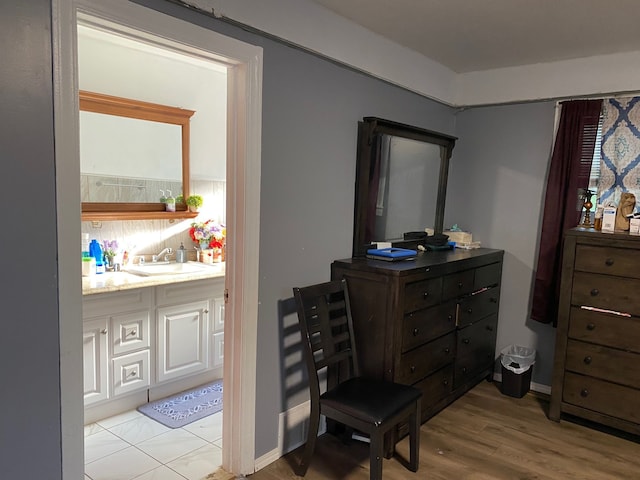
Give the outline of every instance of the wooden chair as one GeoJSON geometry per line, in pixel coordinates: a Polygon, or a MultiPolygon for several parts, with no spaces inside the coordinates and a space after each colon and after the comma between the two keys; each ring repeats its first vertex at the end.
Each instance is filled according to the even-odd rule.
{"type": "MultiPolygon", "coordinates": [[[[410,440],[410,460],[407,468],[416,473],[419,463],[419,441],[421,413],[420,405],[422,392],[414,387],[360,376],[346,281],[342,280],[293,289],[296,302],[302,337],[303,354],[307,365],[310,391],[311,411],[307,440],[298,474],[304,476],[308,468],[315,446],[321,414],[354,430],[370,435],[370,479],[382,479],[382,458],[384,454],[384,435],[402,422],[408,421],[410,440]],[[318,372],[325,369],[336,369],[328,378],[327,391],[321,394],[318,372]]],[[[393,454],[396,446],[391,446],[393,454]]]]}

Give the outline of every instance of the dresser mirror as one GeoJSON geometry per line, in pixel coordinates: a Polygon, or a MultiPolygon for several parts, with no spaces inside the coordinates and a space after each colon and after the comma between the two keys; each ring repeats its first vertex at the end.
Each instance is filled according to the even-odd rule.
{"type": "Polygon", "coordinates": [[[400,123],[373,117],[366,117],[358,124],[358,146],[356,176],[354,222],[353,257],[366,254],[366,246],[373,242],[389,242],[400,246],[407,232],[424,232],[425,228],[433,228],[435,233],[442,233],[449,161],[457,138],[451,136],[400,123]]]}
{"type": "MultiPolygon", "coordinates": [[[[105,219],[154,218],[154,212],[164,213],[165,205],[161,201],[162,191],[168,196],[169,190],[174,197],[181,194],[186,198],[189,194],[189,168],[190,118],[195,112],[179,108],[85,91],[79,91],[81,184],[83,219],[105,219]]],[[[178,205],[177,210],[187,210],[183,205],[178,205]]]]}

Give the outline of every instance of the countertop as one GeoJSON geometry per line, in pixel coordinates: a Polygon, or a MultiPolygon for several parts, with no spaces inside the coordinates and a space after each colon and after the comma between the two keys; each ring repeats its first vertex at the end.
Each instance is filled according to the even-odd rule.
{"type": "Polygon", "coordinates": [[[207,267],[201,271],[188,273],[160,275],[142,276],[130,273],[125,270],[117,272],[108,272],[88,277],[82,277],[82,289],[83,295],[87,295],[125,290],[137,288],[147,287],[198,280],[218,278],[225,276],[225,263],[218,263],[216,264],[199,264],[207,267]]]}

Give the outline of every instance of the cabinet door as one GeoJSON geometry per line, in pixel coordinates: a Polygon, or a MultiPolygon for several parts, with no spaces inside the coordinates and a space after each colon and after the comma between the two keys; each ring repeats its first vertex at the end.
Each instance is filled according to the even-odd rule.
{"type": "Polygon", "coordinates": [[[157,373],[158,381],[162,382],[205,370],[209,367],[209,323],[210,301],[203,300],[196,302],[158,308],[157,313],[157,373]]]}
{"type": "Polygon", "coordinates": [[[107,318],[99,318],[83,322],[83,375],[84,397],[84,404],[89,405],[108,398],[108,369],[107,348],[108,342],[107,318]]]}

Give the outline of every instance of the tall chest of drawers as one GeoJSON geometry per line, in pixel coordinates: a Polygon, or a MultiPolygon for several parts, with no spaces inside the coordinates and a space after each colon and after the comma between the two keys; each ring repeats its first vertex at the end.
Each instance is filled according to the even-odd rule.
{"type": "Polygon", "coordinates": [[[365,259],[334,260],[331,267],[332,279],[347,279],[356,343],[362,374],[416,386],[422,390],[422,421],[426,420],[483,379],[493,375],[503,253],[501,250],[478,249],[428,252],[419,255],[416,260],[392,263],[365,259]]]}
{"type": "Polygon", "coordinates": [[[558,422],[563,412],[640,435],[640,295],[640,238],[624,233],[604,233],[574,228],[565,235],[552,393],[549,417],[558,422]]]}

